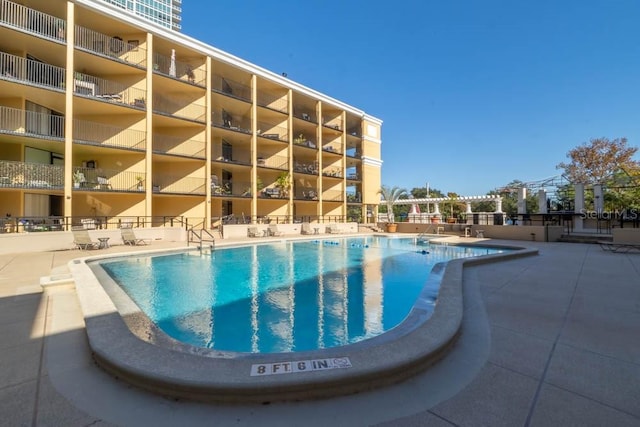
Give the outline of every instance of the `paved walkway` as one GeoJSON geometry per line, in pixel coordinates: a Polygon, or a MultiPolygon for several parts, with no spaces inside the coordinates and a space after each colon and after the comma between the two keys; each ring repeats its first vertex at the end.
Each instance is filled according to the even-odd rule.
{"type": "MultiPolygon", "coordinates": [[[[39,285],[39,277],[64,272],[67,261],[87,254],[77,250],[0,256],[0,426],[184,426],[188,425],[245,426],[508,426],[640,426],[640,255],[606,253],[595,245],[527,242],[540,249],[540,255],[501,263],[475,266],[464,270],[465,315],[461,337],[448,355],[429,370],[400,384],[355,395],[309,402],[273,403],[269,405],[220,405],[171,400],[141,391],[108,375],[92,362],[74,289],[60,287],[43,293],[39,285]]],[[[179,244],[153,242],[153,248],[175,247],[179,244]]],[[[113,247],[104,251],[136,250],[129,247],[113,247]]]]}

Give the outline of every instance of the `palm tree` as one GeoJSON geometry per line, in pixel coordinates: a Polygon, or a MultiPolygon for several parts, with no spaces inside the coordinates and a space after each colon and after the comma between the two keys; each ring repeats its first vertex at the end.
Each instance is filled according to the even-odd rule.
{"type": "Polygon", "coordinates": [[[394,202],[398,200],[402,196],[407,194],[406,190],[396,186],[392,187],[385,186],[383,185],[378,192],[384,200],[387,207],[387,216],[389,224],[394,222],[394,217],[393,208],[394,202]]]}

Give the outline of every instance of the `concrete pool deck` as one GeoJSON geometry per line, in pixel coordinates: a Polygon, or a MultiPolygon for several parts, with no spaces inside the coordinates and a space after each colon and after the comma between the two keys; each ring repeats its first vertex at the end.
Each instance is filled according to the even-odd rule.
{"type": "MultiPolygon", "coordinates": [[[[140,390],[109,376],[92,361],[74,288],[61,286],[42,293],[39,277],[64,273],[68,261],[88,254],[78,250],[0,255],[0,411],[4,425],[124,426],[131,425],[313,425],[354,426],[541,425],[640,425],[640,255],[603,252],[597,245],[529,242],[541,255],[499,263],[466,267],[463,276],[465,307],[461,336],[448,355],[426,371],[399,384],[352,395],[314,401],[262,404],[221,404],[171,400],[140,390]]],[[[153,242],[153,249],[183,247],[181,243],[153,242]]],[[[121,246],[100,251],[113,253],[141,249],[121,246]]],[[[530,246],[525,242],[491,241],[496,243],[530,246]]]]}

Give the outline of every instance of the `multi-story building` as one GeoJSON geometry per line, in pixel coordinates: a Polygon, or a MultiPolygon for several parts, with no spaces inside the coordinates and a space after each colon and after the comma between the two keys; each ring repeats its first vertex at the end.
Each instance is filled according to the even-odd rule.
{"type": "Polygon", "coordinates": [[[177,31],[181,30],[181,6],[182,0],[101,0],[107,3],[115,5],[147,20],[177,31]]]}
{"type": "Polygon", "coordinates": [[[232,214],[252,222],[268,216],[283,221],[367,220],[378,210],[381,162],[381,121],[351,106],[184,35],[140,20],[133,21],[125,11],[99,0],[0,1],[0,213],[13,218],[55,216],[78,218],[154,217],[156,225],[174,217],[188,218],[193,223],[211,224],[211,220],[232,214]]]}

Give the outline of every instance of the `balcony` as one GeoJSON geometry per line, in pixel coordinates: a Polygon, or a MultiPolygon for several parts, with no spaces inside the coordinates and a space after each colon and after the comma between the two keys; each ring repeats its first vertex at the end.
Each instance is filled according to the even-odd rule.
{"type": "Polygon", "coordinates": [[[294,108],[294,116],[303,120],[308,121],[312,123],[317,124],[317,117],[315,113],[312,109],[294,108]]]}
{"type": "Polygon", "coordinates": [[[154,193],[169,194],[180,194],[201,195],[205,195],[205,179],[201,178],[155,174],[153,178],[153,186],[152,188],[154,193]]]}
{"type": "Polygon", "coordinates": [[[250,182],[242,182],[228,181],[224,182],[220,185],[215,184],[213,180],[211,188],[211,192],[212,196],[217,197],[243,197],[248,198],[252,197],[252,187],[250,182]]]}
{"type": "Polygon", "coordinates": [[[282,170],[288,170],[288,158],[284,156],[270,156],[263,154],[258,153],[257,162],[257,166],[261,167],[282,170]]]}
{"type": "Polygon", "coordinates": [[[42,189],[43,190],[62,190],[64,187],[64,167],[60,165],[54,165],[31,163],[12,161],[0,160],[0,188],[42,189]]]}
{"type": "Polygon", "coordinates": [[[288,130],[284,127],[279,126],[262,122],[258,122],[258,128],[257,133],[260,137],[279,141],[284,142],[288,142],[288,130]]]}
{"type": "Polygon", "coordinates": [[[323,127],[339,131],[341,131],[343,127],[342,126],[342,121],[340,118],[336,118],[330,119],[324,118],[323,121],[323,127]]]}
{"type": "Polygon", "coordinates": [[[346,153],[345,151],[346,156],[351,157],[349,158],[360,159],[361,157],[361,155],[358,149],[354,147],[349,147],[351,148],[347,148],[346,153]]]}
{"type": "Polygon", "coordinates": [[[362,202],[360,193],[347,193],[347,203],[360,203],[362,202]]]}
{"type": "Polygon", "coordinates": [[[198,104],[188,99],[181,99],[178,97],[166,97],[156,93],[153,94],[153,109],[154,113],[162,114],[199,122],[204,122],[206,109],[204,105],[198,104]]]}
{"type": "Polygon", "coordinates": [[[286,97],[270,94],[271,93],[258,92],[257,97],[257,105],[268,109],[286,114],[288,113],[288,102],[286,97]]]}
{"type": "Polygon", "coordinates": [[[315,175],[317,176],[319,171],[318,164],[317,162],[306,163],[302,162],[294,161],[294,172],[315,175]]]}
{"type": "Polygon", "coordinates": [[[310,187],[302,187],[300,188],[296,188],[294,194],[294,198],[298,200],[318,200],[318,194],[317,189],[310,187]]]}
{"type": "Polygon", "coordinates": [[[326,177],[337,178],[342,178],[343,176],[341,169],[336,167],[328,167],[323,170],[322,175],[326,177]]]}
{"type": "Polygon", "coordinates": [[[153,151],[154,153],[186,157],[204,159],[205,157],[205,142],[190,139],[186,140],[183,138],[153,133],[153,151]]]}
{"type": "Polygon", "coordinates": [[[347,130],[347,135],[351,137],[358,138],[362,138],[362,132],[360,126],[356,126],[347,130]]]}
{"type": "Polygon", "coordinates": [[[74,143],[112,148],[119,148],[140,151],[145,151],[146,147],[146,132],[95,122],[77,119],[73,120],[73,137],[74,143]]]}
{"type": "Polygon", "coordinates": [[[19,136],[25,136],[35,138],[44,138],[48,140],[53,140],[64,141],[64,116],[40,113],[2,106],[0,106],[0,134],[5,134],[19,136]]]}
{"type": "Polygon", "coordinates": [[[252,134],[251,125],[251,120],[250,118],[234,115],[224,110],[219,110],[212,113],[212,125],[216,127],[223,128],[247,134],[252,134]]]}
{"type": "Polygon", "coordinates": [[[128,192],[142,192],[145,190],[144,183],[145,174],[140,172],[135,172],[97,168],[79,167],[73,167],[73,184],[74,190],[81,191],[105,191],[128,192]]]}
{"type": "Polygon", "coordinates": [[[146,58],[146,49],[137,45],[128,43],[124,41],[119,37],[113,37],[79,26],[75,26],[75,46],[80,50],[141,68],[145,68],[146,58]]]}
{"type": "Polygon", "coordinates": [[[300,134],[296,137],[295,137],[293,141],[294,145],[297,145],[313,149],[316,149],[317,147],[316,143],[314,139],[307,138],[304,134],[300,134]]]}
{"type": "Polygon", "coordinates": [[[248,102],[252,102],[252,92],[250,86],[216,75],[212,76],[212,91],[218,93],[228,96],[248,102]]]}
{"type": "Polygon", "coordinates": [[[199,86],[204,87],[206,84],[206,73],[202,70],[189,63],[175,59],[175,54],[169,57],[158,53],[153,54],[154,61],[153,68],[154,73],[160,74],[169,77],[184,81],[199,86]]]}
{"type": "Polygon", "coordinates": [[[64,43],[66,39],[65,31],[66,27],[66,21],[61,19],[38,11],[7,0],[0,0],[0,25],[6,27],[15,29],[22,32],[55,41],[64,43]]]}
{"type": "Polygon", "coordinates": [[[64,91],[65,85],[65,69],[63,68],[20,57],[2,52],[0,52],[0,79],[10,81],[18,82],[32,86],[55,90],[60,92],[64,91]]]}
{"type": "Polygon", "coordinates": [[[340,144],[335,143],[333,144],[328,144],[323,146],[322,149],[324,152],[336,154],[340,155],[342,152],[340,144]]]}
{"type": "Polygon", "coordinates": [[[347,180],[356,181],[362,180],[357,172],[347,172],[347,177],[346,175],[347,180]]]}
{"type": "Polygon", "coordinates": [[[339,202],[343,201],[344,197],[344,193],[342,191],[334,190],[328,190],[323,192],[323,201],[335,201],[339,202]]]}
{"type": "Polygon", "coordinates": [[[144,90],[128,86],[119,82],[111,81],[77,72],[74,74],[73,89],[74,94],[85,97],[111,103],[115,103],[130,106],[141,107],[138,102],[145,99],[146,90],[144,90]]]}

